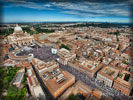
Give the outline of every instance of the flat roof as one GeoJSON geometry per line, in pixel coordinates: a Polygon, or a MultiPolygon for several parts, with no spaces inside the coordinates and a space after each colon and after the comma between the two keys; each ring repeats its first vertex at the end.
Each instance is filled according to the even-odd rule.
{"type": "Polygon", "coordinates": [[[95,72],[98,71],[99,69],[103,67],[102,64],[97,64],[97,65],[95,65],[85,61],[83,63],[82,61],[80,62],[80,61],[72,60],[70,62],[73,63],[75,66],[82,68],[82,69],[89,71],[89,72],[95,72]],[[82,63],[81,62],[82,62],[82,63]]]}
{"type": "Polygon", "coordinates": [[[52,91],[55,92],[59,90],[57,89],[59,89],[64,85],[67,83],[69,82],[67,81],[70,81],[73,77],[74,79],[74,76],[66,71],[63,71],[62,73],[64,76],[65,80],[61,83],[60,84],[56,82],[57,81],[53,78],[54,79],[48,79],[46,82],[48,87],[51,88],[52,91]]]}
{"type": "Polygon", "coordinates": [[[17,73],[17,75],[15,79],[14,83],[20,82],[24,74],[24,72],[21,72],[17,73]]]}
{"type": "Polygon", "coordinates": [[[73,86],[68,89],[66,90],[68,91],[66,91],[61,95],[60,100],[66,100],[71,94],[76,93],[74,94],[83,93],[85,97],[92,92],[92,88],[87,85],[81,81],[79,79],[73,86]]]}
{"type": "Polygon", "coordinates": [[[107,67],[109,66],[105,67],[97,73],[100,74],[104,76],[109,79],[113,80],[118,76],[119,70],[112,67],[107,67]]]}
{"type": "MultiPolygon", "coordinates": [[[[127,71],[123,70],[122,71],[121,73],[122,75],[121,79],[120,77],[116,77],[118,78],[114,81],[121,83],[120,84],[126,85],[124,86],[129,86],[130,88],[131,84],[129,81],[124,80],[125,76],[125,74],[130,74],[131,76],[131,73],[127,71]]],[[[130,81],[130,78],[129,79],[130,81]]]]}

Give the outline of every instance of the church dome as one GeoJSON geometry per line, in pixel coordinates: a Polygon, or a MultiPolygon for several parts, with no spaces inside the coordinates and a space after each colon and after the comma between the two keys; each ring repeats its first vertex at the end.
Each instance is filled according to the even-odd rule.
{"type": "Polygon", "coordinates": [[[14,33],[19,34],[19,33],[23,33],[23,31],[21,27],[17,25],[16,26],[14,29],[14,33]]]}

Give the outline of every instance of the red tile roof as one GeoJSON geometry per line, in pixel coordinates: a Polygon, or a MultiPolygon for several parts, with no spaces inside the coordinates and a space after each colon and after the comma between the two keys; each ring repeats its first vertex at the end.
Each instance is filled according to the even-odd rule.
{"type": "Polygon", "coordinates": [[[32,87],[33,84],[31,79],[32,78],[28,76],[29,82],[32,87]]]}

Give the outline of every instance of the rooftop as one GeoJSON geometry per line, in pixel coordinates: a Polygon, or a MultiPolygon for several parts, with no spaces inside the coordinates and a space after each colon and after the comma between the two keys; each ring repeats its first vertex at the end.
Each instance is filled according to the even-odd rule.
{"type": "Polygon", "coordinates": [[[21,81],[22,78],[24,74],[24,72],[20,72],[18,73],[17,74],[17,75],[13,83],[15,84],[21,81]]]}
{"type": "Polygon", "coordinates": [[[111,67],[106,66],[108,67],[105,67],[101,70],[98,72],[100,74],[112,80],[113,80],[118,76],[119,70],[111,67]]]}
{"type": "Polygon", "coordinates": [[[43,81],[51,93],[55,98],[59,95],[60,95],[60,92],[63,92],[67,87],[68,89],[68,86],[72,85],[75,81],[75,77],[71,74],[66,71],[64,71],[58,67],[56,68],[53,69],[53,70],[45,72],[41,74],[41,77],[43,81]]]}
{"type": "Polygon", "coordinates": [[[119,77],[117,77],[116,81],[120,83],[121,84],[128,86],[131,86],[131,84],[133,80],[131,78],[131,73],[127,71],[124,70],[123,69],[119,75],[119,77]]]}
{"type": "Polygon", "coordinates": [[[47,71],[45,70],[50,70],[50,68],[54,68],[58,67],[58,65],[55,61],[47,62],[42,61],[36,58],[32,59],[32,61],[36,68],[39,72],[43,72],[44,70],[47,71]]]}
{"type": "Polygon", "coordinates": [[[92,90],[92,88],[91,88],[81,81],[80,80],[78,81],[71,87],[65,92],[61,95],[60,100],[67,100],[68,97],[72,94],[77,95],[79,93],[83,95],[85,97],[87,97],[87,95],[91,94],[92,90]]]}

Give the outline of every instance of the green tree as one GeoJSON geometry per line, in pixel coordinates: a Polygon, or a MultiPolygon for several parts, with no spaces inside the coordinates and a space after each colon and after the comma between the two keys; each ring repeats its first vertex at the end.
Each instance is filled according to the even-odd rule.
{"type": "Polygon", "coordinates": [[[77,100],[75,95],[73,94],[69,96],[68,99],[69,100],[77,100]]]}
{"type": "Polygon", "coordinates": [[[61,44],[60,48],[64,48],[68,50],[69,50],[71,49],[67,46],[63,44],[61,44]]]}

